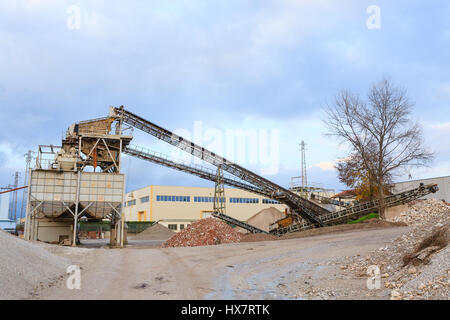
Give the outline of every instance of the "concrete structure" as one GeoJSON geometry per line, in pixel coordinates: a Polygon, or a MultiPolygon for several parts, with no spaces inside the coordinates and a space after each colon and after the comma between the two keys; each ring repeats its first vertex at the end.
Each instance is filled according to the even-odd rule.
{"type": "Polygon", "coordinates": [[[0,195],[0,229],[7,231],[15,231],[16,225],[14,221],[9,219],[9,205],[10,195],[9,193],[5,193],[0,195]]]}
{"type": "MultiPolygon", "coordinates": [[[[179,231],[183,229],[193,222],[209,216],[213,209],[214,201],[214,187],[191,187],[169,186],[155,186],[153,185],[127,193],[124,213],[127,221],[156,221],[174,231],[179,231]]],[[[253,193],[233,188],[225,188],[225,194],[226,214],[241,221],[245,221],[261,210],[272,207],[284,212],[286,206],[278,202],[253,193]]]]}
{"type": "Polygon", "coordinates": [[[393,191],[394,193],[398,193],[406,190],[411,189],[418,187],[420,183],[429,184],[437,184],[439,188],[439,191],[427,195],[422,198],[425,199],[434,199],[443,200],[450,204],[450,176],[443,176],[445,177],[440,177],[407,181],[395,183],[393,191]]]}

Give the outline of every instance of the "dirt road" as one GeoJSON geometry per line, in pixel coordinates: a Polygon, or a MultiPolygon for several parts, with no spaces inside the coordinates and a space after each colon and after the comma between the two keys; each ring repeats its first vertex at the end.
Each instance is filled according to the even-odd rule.
{"type": "Polygon", "coordinates": [[[366,278],[355,278],[340,268],[334,261],[347,256],[361,255],[378,248],[405,232],[407,227],[382,229],[356,231],[289,240],[231,244],[205,247],[164,249],[139,246],[132,246],[122,249],[82,249],[74,256],[69,247],[57,253],[70,258],[73,263],[81,266],[81,290],[67,290],[65,279],[49,288],[40,290],[34,298],[39,299],[308,299],[312,298],[319,299],[390,298],[387,291],[369,292],[366,286],[366,278]]]}

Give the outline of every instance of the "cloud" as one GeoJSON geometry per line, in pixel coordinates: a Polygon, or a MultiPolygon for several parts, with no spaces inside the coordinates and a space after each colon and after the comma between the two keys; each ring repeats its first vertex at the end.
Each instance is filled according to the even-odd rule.
{"type": "Polygon", "coordinates": [[[450,130],[450,122],[446,122],[448,123],[435,124],[431,124],[430,127],[434,129],[443,130],[450,130]]]}
{"type": "MultiPolygon", "coordinates": [[[[367,5],[358,1],[299,1],[295,0],[265,1],[138,1],[130,5],[121,0],[33,1],[9,1],[0,1],[0,67],[2,74],[0,82],[1,119],[5,119],[0,130],[0,146],[8,150],[4,157],[14,159],[18,163],[1,163],[0,168],[5,174],[4,185],[17,167],[24,166],[22,155],[29,149],[36,150],[38,144],[58,144],[67,127],[73,122],[105,116],[109,105],[124,105],[133,112],[171,130],[178,128],[190,129],[196,120],[204,121],[205,127],[224,131],[229,128],[280,129],[280,171],[269,178],[285,183],[300,170],[300,152],[297,144],[304,139],[307,144],[307,163],[317,179],[334,185],[337,180],[329,164],[346,154],[345,149],[323,135],[320,107],[344,87],[364,95],[370,83],[387,74],[410,89],[413,100],[418,101],[413,115],[438,127],[425,128],[427,142],[440,151],[436,161],[437,167],[448,158],[449,143],[438,136],[447,134],[448,84],[440,85],[450,72],[447,55],[449,44],[442,35],[448,33],[448,3],[443,1],[436,5],[389,2],[382,6],[382,29],[378,31],[367,30],[365,22],[367,5]],[[79,30],[68,30],[66,9],[73,3],[81,8],[81,26],[79,30]]],[[[177,174],[151,167],[143,163],[128,185],[149,183],[164,184],[175,183],[172,177],[182,179],[177,174]]],[[[142,134],[135,132],[135,142],[170,154],[167,147],[142,134]]]]}
{"type": "Polygon", "coordinates": [[[317,167],[325,171],[333,171],[335,170],[334,165],[335,167],[335,162],[331,161],[329,162],[322,162],[312,165],[312,167],[317,167]]]}

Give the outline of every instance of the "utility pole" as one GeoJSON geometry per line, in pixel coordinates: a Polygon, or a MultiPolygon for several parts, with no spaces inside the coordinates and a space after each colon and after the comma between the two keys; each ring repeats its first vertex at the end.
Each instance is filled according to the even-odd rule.
{"type": "Polygon", "coordinates": [[[305,191],[307,186],[307,181],[306,162],[306,150],[305,146],[306,146],[305,142],[302,140],[300,144],[301,152],[301,171],[302,187],[302,191],[305,191]]]}
{"type": "MultiPolygon", "coordinates": [[[[28,178],[29,170],[31,166],[31,162],[33,158],[32,154],[36,153],[30,150],[23,156],[25,156],[26,166],[24,180],[24,186],[27,185],[28,181],[28,178]]],[[[24,212],[26,199],[27,190],[25,189],[24,188],[23,193],[21,207],[20,215],[20,219],[24,216],[24,212]]]]}
{"type": "MultiPolygon", "coordinates": [[[[18,195],[18,191],[16,190],[13,194],[13,220],[16,221],[17,215],[17,207],[18,195]]],[[[20,174],[19,172],[15,172],[14,177],[14,189],[16,189],[19,187],[19,182],[20,174]]]]}

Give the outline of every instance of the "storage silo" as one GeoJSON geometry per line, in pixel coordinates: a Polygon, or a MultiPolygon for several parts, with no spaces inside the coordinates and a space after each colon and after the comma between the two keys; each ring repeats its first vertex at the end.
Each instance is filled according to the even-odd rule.
{"type": "Polygon", "coordinates": [[[108,117],[79,123],[72,125],[67,132],[66,137],[62,142],[62,146],[45,145],[39,146],[35,169],[30,170],[27,216],[25,228],[25,239],[57,243],[70,241],[72,245],[76,245],[77,237],[77,226],[81,218],[88,221],[102,221],[106,219],[111,221],[111,245],[123,245],[122,232],[124,222],[122,218],[122,203],[124,202],[125,178],[120,172],[120,164],[122,148],[129,144],[133,136],[123,134],[120,119],[108,117]],[[111,133],[112,123],[116,123],[115,129],[111,133]]]}

